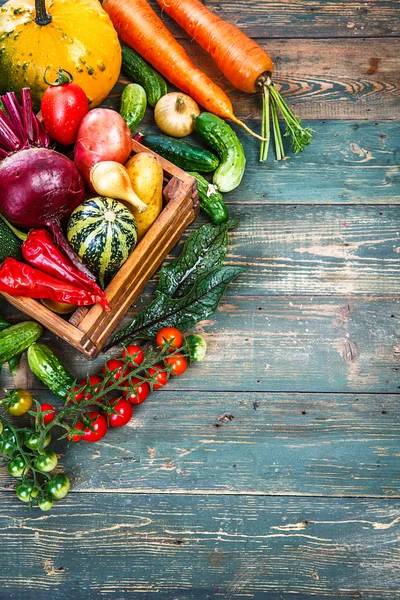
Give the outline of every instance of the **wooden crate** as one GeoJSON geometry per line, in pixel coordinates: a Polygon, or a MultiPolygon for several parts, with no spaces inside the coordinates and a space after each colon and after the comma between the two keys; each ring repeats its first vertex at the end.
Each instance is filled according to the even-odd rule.
{"type": "Polygon", "coordinates": [[[49,310],[38,301],[30,298],[14,297],[4,293],[4,298],[14,306],[37,321],[90,358],[95,358],[128,309],[137,298],[148,281],[160,266],[166,256],[179,240],[186,227],[193,221],[198,213],[198,197],[196,180],[185,172],[137,142],[132,141],[134,153],[146,151],[156,156],[163,167],[165,184],[163,192],[164,207],[160,215],[107,287],[105,291],[111,310],[105,313],[99,304],[89,307],[79,307],[68,320],[49,310]]]}

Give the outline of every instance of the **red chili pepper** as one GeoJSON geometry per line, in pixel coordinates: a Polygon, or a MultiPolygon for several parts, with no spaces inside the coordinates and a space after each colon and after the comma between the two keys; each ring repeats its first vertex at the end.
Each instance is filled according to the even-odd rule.
{"type": "Polygon", "coordinates": [[[81,289],[68,283],[61,281],[34,268],[29,265],[10,257],[3,262],[0,268],[0,292],[4,292],[14,296],[22,296],[39,299],[48,299],[58,302],[82,306],[91,305],[102,302],[103,298],[86,290],[81,289]]]}
{"type": "Polygon", "coordinates": [[[72,284],[97,296],[101,299],[98,300],[106,311],[110,309],[109,305],[104,293],[98,285],[86,277],[86,275],[76,268],[66,254],[58,248],[55,244],[51,234],[47,230],[37,229],[31,231],[22,246],[22,253],[25,260],[43,272],[60,280],[72,284]]]}

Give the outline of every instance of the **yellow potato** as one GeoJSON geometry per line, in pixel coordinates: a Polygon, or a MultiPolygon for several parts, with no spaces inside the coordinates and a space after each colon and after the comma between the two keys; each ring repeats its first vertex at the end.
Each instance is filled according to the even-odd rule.
{"type": "Polygon", "coordinates": [[[134,207],[129,206],[136,220],[138,228],[138,240],[140,241],[161,212],[162,206],[163,170],[157,158],[146,152],[142,152],[133,156],[125,165],[129,175],[133,189],[142,201],[147,204],[147,208],[143,213],[139,213],[134,207]]]}

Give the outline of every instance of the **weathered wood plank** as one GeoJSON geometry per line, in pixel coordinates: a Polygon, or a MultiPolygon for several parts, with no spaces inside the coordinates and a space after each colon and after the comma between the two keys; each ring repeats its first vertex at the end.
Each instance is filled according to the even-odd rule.
{"type": "Polygon", "coordinates": [[[365,598],[378,600],[400,598],[400,582],[398,529],[400,505],[398,501],[302,498],[105,494],[72,494],[49,515],[30,513],[9,494],[1,493],[3,512],[0,520],[1,560],[0,584],[2,600],[21,600],[29,595],[45,600],[49,599],[98,597],[123,599],[130,598],[196,600],[248,598],[253,600],[301,598],[365,598]]]}
{"type": "MultiPolygon", "coordinates": [[[[204,4],[222,18],[234,24],[252,37],[287,38],[301,38],[386,37],[400,35],[399,13],[396,1],[374,0],[363,1],[335,0],[273,0],[205,0],[204,4]]],[[[161,17],[176,37],[181,38],[185,36],[184,32],[164,13],[161,17]]],[[[155,0],[149,0],[157,14],[161,14],[159,7],[155,0]]]]}
{"type": "MultiPolygon", "coordinates": [[[[258,42],[269,51],[275,62],[274,80],[286,100],[297,114],[304,119],[395,119],[399,112],[399,76],[398,57],[400,53],[400,39],[394,39],[389,42],[385,39],[297,40],[295,44],[285,40],[269,40],[263,39],[258,42]]],[[[213,78],[229,95],[232,100],[237,116],[243,119],[261,119],[261,98],[256,94],[246,94],[235,89],[223,76],[210,57],[196,43],[185,40],[183,45],[197,65],[213,78]]],[[[112,105],[116,102],[122,87],[119,83],[108,103],[112,105]]],[[[125,83],[129,80],[122,78],[125,83]]]]}
{"type": "MultiPolygon", "coordinates": [[[[134,417],[126,428],[109,431],[106,438],[94,446],[82,443],[68,448],[64,441],[51,446],[62,455],[61,464],[73,481],[73,490],[78,492],[107,491],[137,493],[163,493],[308,495],[337,497],[364,496],[400,497],[400,482],[398,464],[398,442],[400,430],[399,395],[278,394],[274,393],[185,392],[165,390],[152,395],[148,401],[136,409],[134,417]]],[[[9,490],[15,482],[2,466],[0,470],[0,489],[9,490]]],[[[41,401],[53,401],[50,392],[40,392],[41,401]]]]}
{"type": "MultiPolygon", "coordinates": [[[[209,346],[208,358],[178,379],[171,380],[167,387],[172,390],[247,391],[278,391],[381,393],[398,393],[400,382],[399,362],[392,349],[399,339],[399,299],[356,297],[290,297],[285,298],[265,297],[239,297],[229,294],[212,320],[201,322],[197,329],[206,336],[209,346]]],[[[117,349],[92,362],[83,360],[79,353],[46,332],[42,339],[50,344],[75,376],[79,378],[99,371],[105,356],[116,356],[117,349]]],[[[0,376],[2,387],[13,385],[37,389],[43,387],[26,369],[23,362],[13,383],[5,366],[0,376]]],[[[149,302],[149,297],[142,296],[141,303],[149,302]]]]}

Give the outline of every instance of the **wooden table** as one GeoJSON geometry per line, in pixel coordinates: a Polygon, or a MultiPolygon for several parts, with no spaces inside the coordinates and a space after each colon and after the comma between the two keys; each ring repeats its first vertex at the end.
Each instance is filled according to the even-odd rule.
{"type": "MultiPolygon", "coordinates": [[[[233,233],[229,261],[248,270],[230,287],[216,315],[198,327],[209,343],[208,358],[139,407],[129,427],[113,432],[98,445],[74,445],[61,461],[73,480],[73,492],[49,514],[30,512],[15,499],[10,478],[1,470],[0,561],[0,600],[82,598],[165,600],[351,598],[387,599],[400,598],[399,552],[400,508],[399,423],[400,352],[399,299],[400,218],[398,157],[400,132],[394,118],[398,112],[400,11],[396,0],[280,0],[217,1],[205,3],[267,46],[276,63],[276,81],[297,113],[315,129],[314,143],[300,155],[289,154],[287,160],[259,165],[257,142],[240,131],[249,163],[242,186],[227,197],[232,217],[239,219],[240,227],[233,233]]],[[[201,66],[229,91],[239,116],[259,128],[260,100],[230,89],[206,55],[185,37],[182,41],[201,66]]],[[[44,337],[77,376],[97,372],[101,361],[92,364],[48,334],[44,337]]],[[[13,382],[4,369],[1,386],[28,386],[45,402],[50,396],[22,366],[13,382]]],[[[17,321],[21,316],[1,302],[0,311],[17,321]]],[[[144,305],[152,295],[151,285],[139,304],[144,305]]]]}

